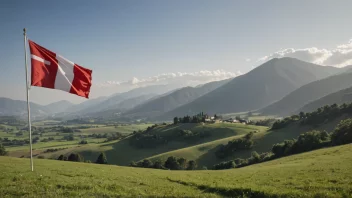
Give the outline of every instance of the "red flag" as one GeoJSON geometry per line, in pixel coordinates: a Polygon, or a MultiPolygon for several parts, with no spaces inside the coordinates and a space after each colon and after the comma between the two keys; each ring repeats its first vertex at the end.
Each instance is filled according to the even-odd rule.
{"type": "Polygon", "coordinates": [[[66,92],[87,98],[89,97],[90,90],[92,77],[92,70],[82,67],[47,49],[41,46],[30,40],[28,40],[30,48],[31,56],[31,85],[33,86],[44,87],[52,89],[57,89],[62,90],[66,92]]]}

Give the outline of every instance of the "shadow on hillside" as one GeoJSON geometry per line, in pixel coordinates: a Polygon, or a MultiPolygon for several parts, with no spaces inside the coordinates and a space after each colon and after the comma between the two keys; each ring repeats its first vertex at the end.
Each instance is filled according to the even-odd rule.
{"type": "Polygon", "coordinates": [[[227,197],[264,197],[262,198],[269,197],[276,197],[275,195],[269,194],[261,191],[257,191],[250,188],[230,188],[216,187],[212,187],[205,185],[199,185],[194,183],[186,182],[178,180],[173,180],[169,178],[167,178],[169,182],[177,183],[182,185],[196,188],[204,192],[209,193],[218,194],[216,195],[227,197]]]}

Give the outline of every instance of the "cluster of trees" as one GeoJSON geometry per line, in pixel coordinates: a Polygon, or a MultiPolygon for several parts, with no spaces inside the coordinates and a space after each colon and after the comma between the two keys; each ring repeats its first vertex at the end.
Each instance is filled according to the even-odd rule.
{"type": "Polygon", "coordinates": [[[0,138],[0,143],[4,145],[5,146],[22,146],[28,144],[29,144],[29,140],[20,140],[16,139],[10,140],[7,138],[0,138]]]}
{"type": "Polygon", "coordinates": [[[252,140],[252,138],[254,134],[255,133],[251,132],[247,134],[242,138],[236,139],[233,140],[228,142],[229,143],[225,145],[221,145],[221,147],[216,151],[215,155],[219,158],[224,158],[233,155],[236,151],[243,150],[247,150],[252,148],[254,143],[252,140]]]}
{"type": "Polygon", "coordinates": [[[3,124],[13,126],[23,126],[27,123],[25,122],[24,121],[19,119],[14,116],[0,116],[0,124],[3,124]]]}
{"type": "Polygon", "coordinates": [[[347,119],[343,120],[339,123],[331,134],[325,131],[319,131],[315,130],[307,132],[303,134],[299,135],[297,139],[287,140],[273,145],[271,152],[267,152],[260,154],[254,151],[249,159],[237,159],[229,161],[214,165],[212,169],[222,169],[237,168],[263,162],[282,157],[300,153],[314,150],[325,147],[334,146],[352,143],[352,119],[347,119]]]}
{"type": "Polygon", "coordinates": [[[65,136],[61,139],[68,141],[73,141],[75,139],[73,134],[70,134],[65,136]]]}
{"type": "Polygon", "coordinates": [[[1,143],[0,146],[0,156],[6,156],[7,154],[7,152],[5,148],[1,143]]]}
{"type": "Polygon", "coordinates": [[[88,144],[88,141],[86,140],[82,140],[78,143],[81,144],[88,144]]]}
{"type": "MultiPolygon", "coordinates": [[[[183,123],[198,123],[205,122],[205,120],[210,118],[208,114],[205,114],[202,112],[198,114],[193,116],[189,116],[189,115],[182,117],[174,117],[173,122],[174,124],[183,123]]],[[[220,117],[215,114],[214,117],[214,119],[219,119],[220,117]]]]}
{"type": "Polygon", "coordinates": [[[133,162],[130,163],[130,166],[134,167],[149,168],[159,169],[170,170],[195,170],[197,169],[197,165],[196,161],[192,160],[188,161],[187,159],[183,158],[179,158],[171,156],[164,162],[158,161],[153,162],[147,159],[144,159],[144,160],[137,163],[133,162]]]}
{"type": "Polygon", "coordinates": [[[61,150],[68,149],[66,148],[56,148],[52,149],[47,149],[43,152],[46,153],[55,152],[61,150]]]}
{"type": "Polygon", "coordinates": [[[167,139],[161,136],[156,134],[144,133],[136,133],[130,140],[130,145],[134,146],[138,148],[155,148],[161,145],[164,145],[168,143],[167,139]]]}
{"type": "Polygon", "coordinates": [[[297,115],[293,115],[282,120],[278,120],[273,124],[272,129],[279,129],[284,127],[290,124],[295,122],[299,122],[304,125],[316,125],[330,121],[342,115],[347,113],[350,114],[352,113],[352,103],[348,104],[344,103],[341,105],[334,104],[332,105],[328,105],[319,108],[315,111],[307,113],[301,112],[297,115]]]}
{"type": "Polygon", "coordinates": [[[168,144],[171,141],[189,141],[187,142],[197,141],[202,138],[206,138],[212,135],[207,131],[202,131],[180,130],[174,130],[167,134],[162,134],[160,135],[151,133],[151,130],[156,127],[152,127],[143,132],[136,132],[132,138],[130,138],[130,145],[134,146],[138,148],[156,148],[162,145],[168,144]]]}
{"type": "MultiPolygon", "coordinates": [[[[199,131],[183,130],[179,130],[178,135],[181,139],[181,140],[192,141],[196,141],[202,138],[205,138],[211,136],[211,133],[207,131],[199,131]]],[[[176,136],[175,138],[177,138],[176,136]]]]}
{"type": "Polygon", "coordinates": [[[263,119],[265,120],[251,121],[247,124],[259,126],[265,126],[270,127],[278,120],[274,119],[263,119]]]}
{"type": "MultiPolygon", "coordinates": [[[[85,161],[83,156],[78,153],[72,153],[68,156],[60,155],[57,159],[57,160],[66,161],[79,162],[83,162],[90,163],[90,161],[88,160],[85,161]]],[[[108,164],[107,158],[105,154],[105,153],[102,152],[98,157],[95,163],[100,164],[108,164]]]]}

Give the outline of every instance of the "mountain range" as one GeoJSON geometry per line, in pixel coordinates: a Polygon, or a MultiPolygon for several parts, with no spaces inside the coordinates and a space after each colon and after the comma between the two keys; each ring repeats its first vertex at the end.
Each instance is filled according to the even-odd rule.
{"type": "Polygon", "coordinates": [[[275,58],[259,66],[246,74],[235,78],[226,84],[185,105],[175,109],[161,116],[164,118],[170,118],[174,116],[192,115],[202,111],[212,114],[217,113],[226,113],[250,111],[264,107],[283,97],[298,88],[305,84],[321,79],[339,72],[341,69],[326,66],[324,67],[318,65],[305,62],[292,58],[283,58],[279,59],[275,58]]]}
{"type": "MultiPolygon", "coordinates": [[[[117,93],[107,97],[102,97],[88,100],[80,104],[75,104],[65,101],[61,101],[47,105],[39,105],[31,102],[32,116],[37,117],[51,116],[60,117],[109,117],[158,120],[169,120],[176,116],[192,115],[201,112],[216,114],[252,111],[257,111],[266,115],[288,115],[319,99],[316,104],[322,104],[330,100],[322,98],[328,95],[350,87],[352,83],[352,69],[348,67],[342,69],[334,67],[317,65],[292,58],[275,58],[257,67],[246,74],[230,79],[212,82],[194,87],[178,87],[181,85],[156,85],[138,88],[122,93],[117,93]]],[[[26,112],[26,102],[13,100],[5,98],[0,98],[0,115],[13,115],[24,116],[26,112]]],[[[315,107],[312,103],[309,108],[315,107]]]]}

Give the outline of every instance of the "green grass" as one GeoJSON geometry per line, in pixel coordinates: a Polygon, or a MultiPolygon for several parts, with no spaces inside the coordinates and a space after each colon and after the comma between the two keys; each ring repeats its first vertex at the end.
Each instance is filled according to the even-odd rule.
{"type": "MultiPolygon", "coordinates": [[[[102,143],[107,139],[103,138],[83,138],[88,141],[89,145],[80,145],[78,144],[81,138],[77,137],[81,135],[98,134],[109,134],[119,132],[126,135],[130,134],[134,131],[143,130],[152,125],[153,124],[131,124],[129,125],[120,125],[116,127],[112,126],[98,125],[100,127],[97,128],[81,129],[81,132],[74,132],[75,140],[73,141],[67,141],[63,140],[63,136],[69,135],[68,133],[52,132],[45,132],[42,137],[36,135],[32,137],[40,137],[40,141],[41,139],[52,137],[56,140],[52,141],[46,142],[40,142],[33,144],[34,153],[39,156],[52,157],[56,157],[56,154],[50,153],[42,154],[46,149],[53,148],[70,148],[65,151],[70,152],[74,152],[72,148],[79,149],[84,148],[88,151],[93,149],[98,152],[106,150],[105,149],[105,143],[102,143]],[[100,147],[104,147],[102,150],[100,147]]],[[[23,156],[25,157],[29,156],[29,145],[25,145],[23,146],[7,146],[6,149],[10,152],[10,156],[14,156],[19,157],[23,156]]],[[[0,138],[7,138],[11,140],[16,139],[28,139],[28,132],[24,131],[22,136],[15,136],[16,131],[9,133],[4,132],[0,130],[0,138]]],[[[42,121],[35,124],[38,126],[42,125],[47,121],[42,121]]],[[[72,127],[83,126],[81,125],[70,125],[72,127]]],[[[108,143],[109,145],[117,141],[113,141],[108,143]]],[[[5,126],[8,128],[14,128],[16,127],[5,126]]]]}
{"type": "MultiPolygon", "coordinates": [[[[321,130],[325,130],[331,132],[335,127],[340,120],[346,117],[341,117],[322,125],[313,127],[311,126],[304,126],[297,124],[293,124],[282,129],[274,131],[262,131],[254,134],[253,140],[254,142],[254,147],[249,150],[238,151],[233,155],[226,158],[220,159],[216,157],[215,152],[219,149],[220,145],[224,145],[228,143],[228,141],[242,137],[244,135],[236,135],[197,145],[162,153],[148,157],[149,160],[155,161],[159,160],[164,161],[170,156],[183,157],[189,159],[196,160],[199,165],[202,166],[212,167],[214,165],[224,161],[232,160],[236,158],[248,158],[251,156],[251,152],[256,151],[259,153],[271,151],[273,144],[282,142],[287,139],[291,139],[296,138],[301,134],[314,129],[321,130]]],[[[248,127],[248,125],[243,125],[243,127],[248,127]]]]}
{"type": "Polygon", "coordinates": [[[184,197],[352,197],[352,144],[343,146],[334,147],[291,156],[272,161],[238,169],[215,171],[174,171],[123,167],[108,165],[100,165],[57,161],[53,160],[34,160],[35,172],[29,171],[29,159],[24,159],[4,157],[0,157],[0,197],[114,197],[118,196],[129,197],[153,196],[184,197]]]}
{"type": "Polygon", "coordinates": [[[95,161],[101,151],[104,151],[112,164],[123,165],[129,165],[131,161],[137,161],[153,156],[179,149],[185,148],[196,145],[214,141],[219,139],[226,138],[238,135],[242,135],[252,131],[258,131],[263,132],[267,130],[267,127],[262,127],[239,124],[221,123],[216,124],[190,124],[168,125],[167,126],[163,125],[156,127],[151,133],[155,134],[170,135],[174,132],[181,129],[186,129],[194,131],[208,131],[212,134],[211,136],[192,143],[181,141],[170,141],[167,145],[163,145],[154,149],[141,149],[131,146],[130,143],[129,138],[119,141],[115,143],[111,143],[100,145],[91,145],[83,146],[79,148],[75,148],[66,150],[56,153],[52,156],[46,156],[55,158],[60,154],[68,154],[72,152],[78,152],[82,154],[84,158],[93,161],[95,161]]]}
{"type": "Polygon", "coordinates": [[[100,126],[97,128],[95,128],[81,129],[81,134],[83,135],[87,135],[96,133],[97,134],[102,133],[100,134],[109,133],[113,133],[118,132],[124,134],[130,134],[134,131],[143,130],[150,126],[152,126],[152,124],[132,124],[130,125],[126,125],[122,126],[120,125],[115,128],[114,126],[100,126]]]}

